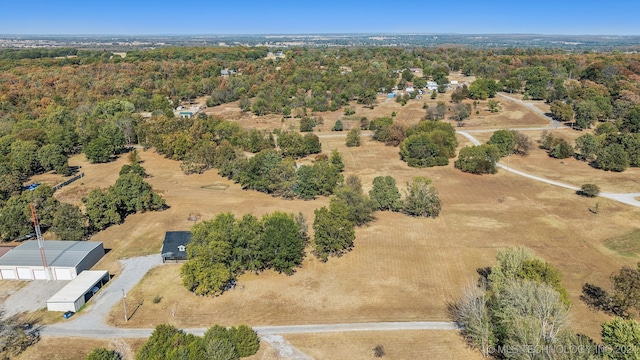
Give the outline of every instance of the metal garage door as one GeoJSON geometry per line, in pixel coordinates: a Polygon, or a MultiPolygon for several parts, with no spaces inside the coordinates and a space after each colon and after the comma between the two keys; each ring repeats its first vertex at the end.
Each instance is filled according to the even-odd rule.
{"type": "Polygon", "coordinates": [[[1,274],[3,279],[17,279],[16,273],[15,270],[11,269],[2,269],[1,271],[0,269],[0,274],[1,274]]]}
{"type": "Polygon", "coordinates": [[[48,280],[46,272],[44,269],[34,269],[33,271],[35,279],[38,280],[48,280]]]}
{"type": "Polygon", "coordinates": [[[54,269],[55,273],[55,278],[58,280],[72,280],[72,277],[70,269],[62,268],[56,268],[54,269]]]}
{"type": "Polygon", "coordinates": [[[19,279],[26,280],[33,280],[33,274],[30,268],[17,268],[17,274],[19,279]]]}

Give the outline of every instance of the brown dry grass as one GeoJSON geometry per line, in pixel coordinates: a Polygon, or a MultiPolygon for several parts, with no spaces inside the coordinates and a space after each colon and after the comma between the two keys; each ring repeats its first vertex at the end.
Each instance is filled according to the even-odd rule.
{"type": "MultiPolygon", "coordinates": [[[[166,265],[151,272],[128,296],[133,303],[145,300],[126,327],[152,326],[166,322],[185,327],[247,323],[254,325],[357,322],[372,321],[447,320],[447,303],[457,298],[463,285],[477,278],[476,269],[492,265],[498,248],[509,246],[526,246],[559,269],[574,303],[573,320],[580,331],[596,337],[606,316],[590,312],[579,300],[582,285],[586,282],[605,285],[610,274],[629,261],[603,246],[604,239],[624,234],[640,226],[638,219],[639,210],[612,201],[600,200],[601,212],[597,216],[588,212],[594,200],[576,196],[573,192],[502,172],[492,176],[477,176],[460,172],[451,166],[426,169],[412,169],[398,159],[397,149],[367,140],[360,148],[345,148],[343,138],[322,139],[324,150],[336,148],[343,154],[347,174],[359,174],[367,191],[374,177],[385,174],[393,175],[401,187],[415,175],[432,178],[443,200],[443,213],[438,219],[418,219],[394,213],[377,213],[377,219],[369,226],[357,229],[355,249],[342,257],[323,263],[310,256],[293,277],[270,272],[243,275],[239,280],[245,286],[215,298],[195,297],[180,286],[179,265],[166,265]],[[159,305],[149,301],[156,295],[164,297],[159,305]]],[[[238,199],[219,196],[216,211],[252,212],[259,213],[276,210],[265,205],[270,202],[294,206],[303,205],[309,220],[311,210],[326,203],[326,199],[314,202],[294,202],[278,200],[256,193],[237,190],[238,199]],[[238,200],[251,197],[258,199],[249,203],[238,200]]],[[[173,228],[157,221],[153,234],[137,240],[161,242],[163,231],[173,228]]],[[[177,170],[171,176],[172,162],[145,152],[144,156],[164,165],[166,178],[181,176],[177,170]]],[[[132,218],[119,227],[131,233],[138,227],[150,230],[144,219],[132,218]]],[[[191,176],[184,179],[183,187],[196,188],[191,182],[211,183],[191,176]]],[[[121,327],[119,308],[113,310],[110,322],[121,327]]],[[[189,214],[184,203],[179,202],[172,209],[189,214]]],[[[162,190],[166,183],[157,178],[155,185],[162,190]]],[[[166,196],[182,189],[173,186],[166,196]]],[[[117,226],[104,232],[120,232],[117,226]]],[[[148,218],[164,217],[161,212],[148,218]]],[[[207,172],[201,178],[215,176],[207,172]]]]}
{"type": "MultiPolygon", "coordinates": [[[[631,261],[604,246],[605,239],[623,235],[640,227],[639,209],[600,199],[601,213],[595,216],[588,211],[594,200],[577,196],[570,191],[501,172],[493,176],[477,176],[460,172],[451,166],[426,169],[411,169],[399,159],[398,150],[366,139],[359,148],[347,148],[342,138],[321,139],[326,153],[335,148],[342,153],[346,167],[345,174],[359,174],[367,192],[375,175],[393,175],[401,187],[414,176],[420,175],[432,178],[443,202],[442,215],[436,219],[418,219],[391,213],[377,213],[377,221],[358,230],[354,251],[324,264],[309,256],[295,275],[287,276],[270,272],[242,275],[238,281],[245,286],[215,298],[202,298],[190,294],[180,284],[179,265],[165,265],[150,272],[128,296],[128,301],[144,303],[125,326],[136,327],[168,323],[186,327],[247,323],[253,325],[356,322],[371,321],[447,320],[447,303],[457,298],[463,286],[477,278],[476,269],[493,265],[497,249],[507,246],[526,246],[559,269],[573,301],[572,320],[578,330],[598,339],[600,325],[608,316],[591,311],[578,299],[584,282],[606,285],[610,274],[631,261]],[[156,294],[163,297],[159,305],[150,301],[156,294]]],[[[98,266],[117,270],[117,258],[158,252],[165,231],[187,229],[193,224],[186,219],[196,212],[207,220],[219,212],[230,211],[238,215],[250,212],[259,215],[275,211],[303,212],[311,225],[314,209],[327,204],[327,199],[312,201],[286,201],[255,192],[247,191],[210,171],[204,174],[186,176],[179,170],[179,164],[148,151],[142,153],[143,165],[152,176],[148,181],[165,197],[171,208],[163,212],[132,215],[122,224],[95,235],[92,239],[105,242],[105,247],[113,249],[98,266]],[[229,188],[223,191],[200,188],[215,183],[229,184],[229,188]]],[[[577,164],[554,170],[555,162],[537,149],[527,158],[510,157],[511,165],[520,166],[523,170],[580,185],[587,173],[577,164]]],[[[82,156],[72,157],[72,165],[82,165],[87,177],[69,187],[66,199],[76,203],[85,191],[77,187],[105,187],[114,183],[123,160],[104,165],[88,165],[82,156]]],[[[395,108],[398,121],[417,122],[423,112],[421,103],[413,102],[403,107],[393,101],[380,104],[373,110],[387,116],[395,108]]],[[[599,185],[606,191],[631,188],[633,180],[588,168],[590,176],[602,176],[599,185]]],[[[517,113],[504,101],[507,109],[496,123],[522,119],[522,126],[540,126],[538,119],[525,114],[520,119],[517,113]]],[[[251,124],[251,119],[238,119],[246,127],[280,127],[280,118],[275,118],[260,124],[251,124]]],[[[114,308],[109,319],[112,324],[122,326],[120,308],[114,308]]],[[[325,127],[334,125],[326,114],[325,127]]],[[[470,143],[459,138],[462,146],[470,143]]]]}
{"type": "MultiPolygon", "coordinates": [[[[52,360],[84,360],[87,354],[96,348],[102,347],[111,350],[115,350],[124,355],[122,360],[131,360],[135,359],[135,354],[143,345],[146,339],[102,339],[80,338],[67,337],[63,338],[45,337],[22,353],[17,359],[22,360],[39,360],[43,359],[52,360]]],[[[278,360],[279,358],[275,350],[271,348],[269,344],[265,342],[261,342],[259,351],[254,355],[242,359],[253,360],[278,360]]]]}
{"type": "Polygon", "coordinates": [[[298,349],[316,359],[340,359],[361,360],[374,358],[373,353],[373,348],[378,345],[384,346],[385,354],[384,359],[440,359],[444,360],[473,359],[482,359],[482,356],[465,345],[458,332],[454,331],[376,331],[374,332],[357,332],[285,335],[285,338],[298,349]]]}
{"type": "Polygon", "coordinates": [[[79,338],[67,337],[63,338],[47,337],[43,337],[40,341],[23,352],[18,358],[21,360],[38,360],[42,359],[53,360],[81,360],[85,359],[87,354],[96,348],[101,347],[111,350],[123,351],[124,355],[123,360],[135,359],[135,353],[144,343],[145,339],[101,339],[79,338]]]}

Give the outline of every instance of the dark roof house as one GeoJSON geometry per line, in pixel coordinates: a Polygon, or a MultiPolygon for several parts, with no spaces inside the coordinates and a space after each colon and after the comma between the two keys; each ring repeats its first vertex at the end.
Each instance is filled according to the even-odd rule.
{"type": "Polygon", "coordinates": [[[161,251],[161,255],[164,263],[167,260],[174,260],[176,261],[187,260],[186,245],[190,242],[191,238],[191,233],[188,231],[169,231],[166,232],[161,251]]]}

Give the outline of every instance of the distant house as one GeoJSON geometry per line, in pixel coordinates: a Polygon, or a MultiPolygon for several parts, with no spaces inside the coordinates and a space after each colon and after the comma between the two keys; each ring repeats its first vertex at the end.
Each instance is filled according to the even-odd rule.
{"type": "Polygon", "coordinates": [[[411,93],[415,92],[415,88],[413,86],[409,86],[405,88],[405,90],[407,93],[411,93]]]}
{"type": "Polygon", "coordinates": [[[168,260],[173,260],[177,262],[187,260],[186,246],[190,242],[191,238],[191,233],[188,231],[169,231],[166,232],[161,251],[161,255],[164,263],[168,260]]]}
{"type": "Polygon", "coordinates": [[[438,84],[436,82],[432,81],[428,81],[427,84],[427,90],[433,91],[438,89],[438,84]]]}
{"type": "Polygon", "coordinates": [[[224,76],[235,75],[237,72],[234,70],[224,69],[222,70],[221,71],[221,75],[224,76]]]}
{"type": "Polygon", "coordinates": [[[190,111],[182,111],[178,113],[181,118],[189,118],[193,117],[194,113],[190,111]]]}

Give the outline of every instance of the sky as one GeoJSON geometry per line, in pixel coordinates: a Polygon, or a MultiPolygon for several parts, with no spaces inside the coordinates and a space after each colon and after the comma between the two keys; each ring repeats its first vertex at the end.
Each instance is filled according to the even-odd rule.
{"type": "Polygon", "coordinates": [[[369,0],[365,1],[333,0],[318,1],[310,0],[287,1],[283,0],[194,1],[140,0],[0,0],[0,34],[30,34],[47,35],[80,34],[159,35],[208,34],[302,34],[325,33],[410,33],[431,34],[444,33],[477,34],[522,33],[584,35],[640,35],[640,0],[540,0],[534,1],[506,0],[413,0],[393,1],[369,0]]]}

